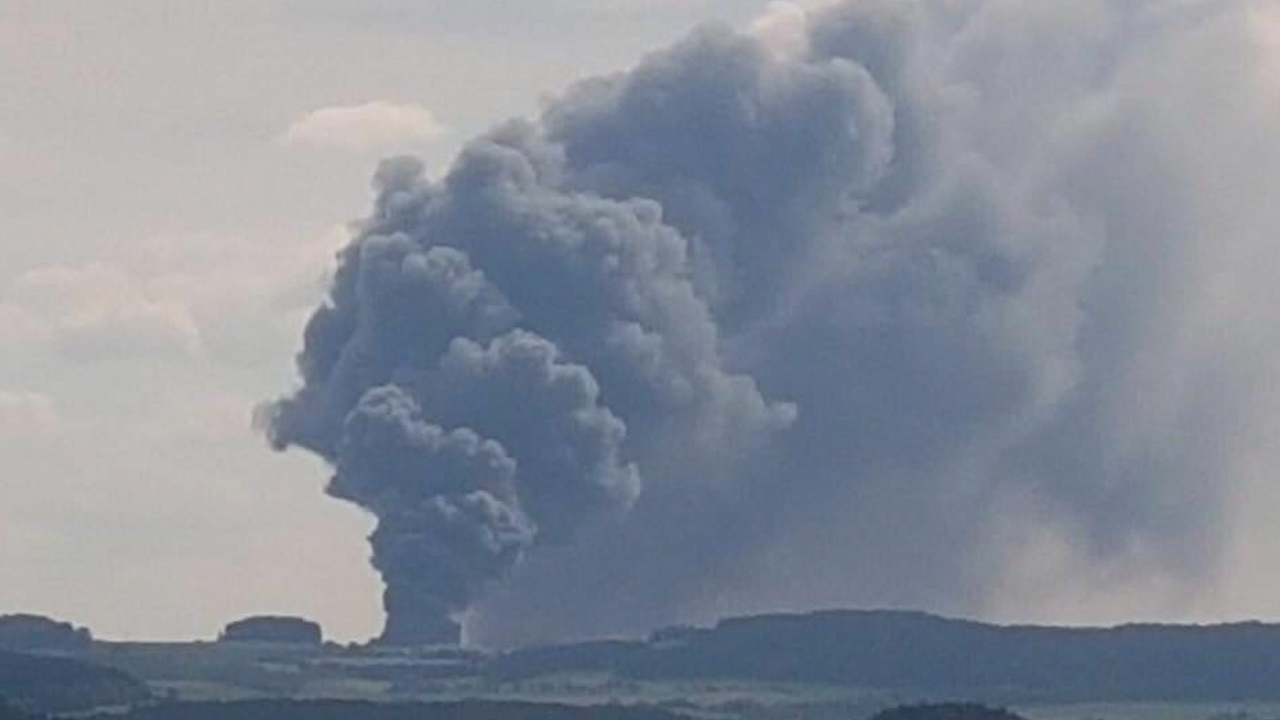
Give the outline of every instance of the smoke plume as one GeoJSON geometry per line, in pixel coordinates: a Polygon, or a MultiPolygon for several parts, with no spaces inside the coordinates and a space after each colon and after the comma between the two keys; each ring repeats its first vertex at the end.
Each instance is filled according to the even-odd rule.
{"type": "Polygon", "coordinates": [[[376,204],[340,257],[329,298],[306,326],[299,390],[269,408],[273,444],[313,450],[335,468],[328,492],[374,513],[373,562],[386,583],[387,642],[448,640],[465,612],[478,638],[499,642],[644,629],[722,612],[838,604],[888,604],[967,612],[996,611],[1042,587],[1080,601],[1124,593],[1181,608],[1217,566],[1240,459],[1255,448],[1274,332],[1230,321],[1242,307],[1277,306],[1255,263],[1274,260],[1272,191],[1280,190],[1274,136],[1278,65],[1268,66],[1258,6],[1248,2],[993,0],[849,0],[814,9],[779,2],[747,32],[709,25],[624,72],[579,83],[532,120],[510,121],[468,144],[443,178],[430,179],[415,159],[386,160],[375,175],[376,204]]]}

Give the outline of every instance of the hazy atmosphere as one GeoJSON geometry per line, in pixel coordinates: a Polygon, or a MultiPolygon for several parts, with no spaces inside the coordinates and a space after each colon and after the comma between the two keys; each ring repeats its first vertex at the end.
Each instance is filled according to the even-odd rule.
{"type": "Polygon", "coordinates": [[[310,616],[336,639],[364,639],[385,632],[411,638],[456,615],[482,644],[630,633],[737,613],[843,606],[921,609],[985,619],[1066,622],[1280,618],[1279,332],[1280,10],[1269,0],[862,0],[767,3],[756,0],[239,0],[235,2],[0,0],[0,612],[37,611],[87,624],[106,639],[212,637],[229,618],[264,612],[310,616]]]}

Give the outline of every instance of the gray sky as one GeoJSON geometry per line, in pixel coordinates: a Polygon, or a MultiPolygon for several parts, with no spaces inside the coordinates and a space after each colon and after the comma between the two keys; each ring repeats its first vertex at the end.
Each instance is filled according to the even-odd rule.
{"type": "MultiPolygon", "coordinates": [[[[535,112],[540,99],[580,77],[625,67],[703,19],[721,18],[741,27],[765,8],[757,0],[0,0],[0,489],[0,611],[35,611],[70,619],[112,638],[209,637],[236,615],[291,612],[316,618],[337,638],[365,638],[381,629],[380,584],[367,562],[370,518],[320,492],[328,471],[305,453],[275,454],[249,425],[253,406],[292,388],[301,324],[320,296],[333,253],[346,239],[344,223],[367,211],[369,176],[379,156],[415,151],[438,173],[464,140],[503,118],[535,112]]],[[[1229,540],[1218,589],[1184,616],[1280,615],[1279,542],[1269,527],[1276,503],[1270,444],[1245,464],[1233,506],[1242,529],[1229,540]]],[[[1105,597],[1067,598],[1048,611],[1066,620],[1113,618],[1142,610],[1143,597],[1121,591],[1105,597]]],[[[1044,565],[1069,564],[1048,541],[1020,569],[1033,587],[1044,565]]],[[[1280,37],[1274,12],[1256,17],[1263,37],[1280,37]]],[[[1008,615],[1035,615],[1015,603],[1040,595],[1013,592],[1008,615]]]]}

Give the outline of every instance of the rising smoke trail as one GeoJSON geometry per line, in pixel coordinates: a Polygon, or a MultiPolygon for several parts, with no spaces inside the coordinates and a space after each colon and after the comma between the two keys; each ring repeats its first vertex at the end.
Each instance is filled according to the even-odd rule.
{"type": "Polygon", "coordinates": [[[1271,191],[1280,189],[1271,100],[1254,4],[1039,0],[849,0],[813,10],[780,2],[747,33],[710,25],[625,72],[578,84],[533,121],[512,121],[470,143],[442,179],[430,180],[414,159],[386,160],[375,177],[376,206],[341,257],[329,298],[306,327],[301,389],[270,407],[268,429],[276,447],[303,446],[335,467],[329,492],[376,514],[373,562],[386,583],[387,643],[452,640],[460,614],[478,608],[473,630],[492,642],[634,630],[723,611],[854,603],[923,605],[953,611],[984,611],[1035,583],[1110,593],[1118,584],[1189,588],[1214,569],[1235,469],[1269,369],[1230,349],[1248,344],[1276,358],[1271,333],[1221,324],[1266,287],[1238,258],[1273,259],[1271,191]]]}

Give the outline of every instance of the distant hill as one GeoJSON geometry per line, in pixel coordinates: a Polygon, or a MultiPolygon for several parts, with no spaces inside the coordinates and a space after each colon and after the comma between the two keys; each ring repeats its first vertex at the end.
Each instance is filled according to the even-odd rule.
{"type": "Polygon", "coordinates": [[[86,650],[92,645],[93,639],[89,630],[38,615],[18,614],[0,616],[0,650],[23,652],[36,651],[77,652],[86,650]]]}
{"type": "Polygon", "coordinates": [[[219,642],[250,642],[309,645],[321,645],[323,641],[322,629],[319,624],[303,618],[274,616],[255,616],[236,621],[227,625],[219,638],[219,642]]]}
{"type": "Polygon", "coordinates": [[[686,720],[681,716],[657,709],[614,706],[577,706],[535,703],[468,701],[449,703],[383,703],[352,701],[309,701],[268,700],[219,703],[167,703],[139,708],[124,714],[105,714],[91,717],[87,720],[686,720]]]}
{"type": "Polygon", "coordinates": [[[140,681],[118,670],[100,667],[73,659],[0,652],[0,699],[15,709],[31,712],[52,713],[85,711],[101,707],[129,705],[147,700],[150,696],[148,688],[140,681]]]}
{"type": "Polygon", "coordinates": [[[525,649],[499,656],[490,663],[489,673],[496,678],[520,678],[566,671],[605,671],[632,678],[730,678],[808,682],[883,689],[916,697],[960,698],[1001,702],[1086,700],[1280,700],[1280,625],[1253,623],[1208,626],[1130,625],[1113,628],[1074,628],[995,625],[942,618],[921,613],[886,611],[826,611],[806,614],[777,614],[726,620],[710,629],[678,628],[657,632],[649,641],[609,641],[525,649]]]}

